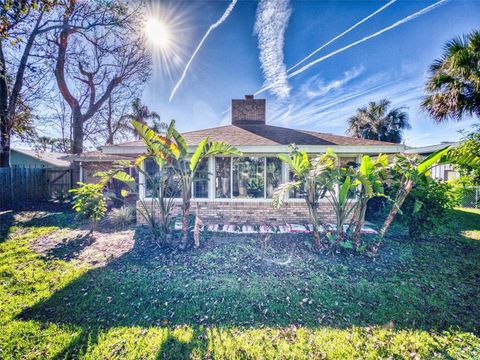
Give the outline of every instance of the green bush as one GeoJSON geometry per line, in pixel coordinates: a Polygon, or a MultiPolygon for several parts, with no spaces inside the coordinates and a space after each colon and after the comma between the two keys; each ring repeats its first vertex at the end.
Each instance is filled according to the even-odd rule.
{"type": "Polygon", "coordinates": [[[101,183],[95,184],[92,183],[88,184],[78,182],[79,187],[70,190],[69,192],[73,194],[73,208],[82,218],[91,220],[91,233],[95,228],[96,224],[105,214],[107,209],[106,202],[106,198],[104,194],[104,187],[101,183]]]}
{"type": "Polygon", "coordinates": [[[409,195],[405,201],[401,209],[403,214],[403,221],[407,224],[409,231],[409,236],[416,239],[425,237],[433,232],[437,227],[442,225],[445,221],[446,210],[452,208],[457,204],[455,196],[452,190],[452,186],[448,183],[437,181],[429,178],[427,182],[418,184],[409,195]]]}
{"type": "Polygon", "coordinates": [[[452,191],[459,206],[464,206],[466,207],[474,205],[476,197],[475,193],[476,191],[475,187],[477,186],[474,181],[473,177],[469,176],[462,176],[458,178],[449,182],[452,187],[452,191]]]}

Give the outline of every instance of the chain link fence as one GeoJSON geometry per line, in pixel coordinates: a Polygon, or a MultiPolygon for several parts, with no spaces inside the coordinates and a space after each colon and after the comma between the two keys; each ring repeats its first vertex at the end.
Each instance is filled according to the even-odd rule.
{"type": "Polygon", "coordinates": [[[471,187],[463,189],[462,192],[460,200],[460,206],[470,208],[480,208],[480,186],[475,186],[477,187],[471,187]]]}

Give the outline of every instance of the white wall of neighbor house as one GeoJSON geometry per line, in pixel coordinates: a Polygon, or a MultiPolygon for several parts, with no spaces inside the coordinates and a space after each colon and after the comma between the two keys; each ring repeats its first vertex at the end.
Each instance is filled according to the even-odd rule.
{"type": "Polygon", "coordinates": [[[430,176],[435,179],[437,180],[446,181],[454,180],[460,177],[460,174],[456,171],[452,165],[448,164],[441,164],[443,165],[439,165],[433,166],[430,170],[430,176]]]}
{"type": "MultiPolygon", "coordinates": [[[[272,202],[272,189],[277,188],[268,180],[267,165],[273,165],[273,169],[276,172],[275,164],[280,165],[279,173],[280,177],[280,183],[284,183],[290,181],[290,173],[288,165],[278,160],[276,156],[266,153],[257,153],[253,154],[246,154],[242,157],[209,157],[207,163],[208,175],[207,190],[208,196],[196,197],[194,191],[192,197],[202,201],[217,202],[258,202],[272,202]],[[234,180],[234,165],[241,165],[241,162],[249,159],[258,162],[261,167],[263,163],[263,173],[261,177],[263,184],[263,188],[258,190],[256,195],[250,196],[244,186],[240,186],[238,177],[234,180]],[[219,182],[223,180],[217,174],[217,168],[221,165],[220,161],[230,164],[226,172],[225,183],[220,186],[219,182]]],[[[343,165],[349,162],[354,161],[358,163],[361,159],[361,154],[350,153],[339,156],[340,163],[343,165]]],[[[149,199],[146,184],[145,176],[139,173],[139,196],[143,199],[149,199]]],[[[303,198],[297,197],[293,194],[288,194],[285,200],[288,202],[304,202],[303,198]]],[[[320,202],[328,202],[328,199],[321,199],[320,202]]],[[[252,176],[250,180],[255,180],[257,176],[252,176]]]]}

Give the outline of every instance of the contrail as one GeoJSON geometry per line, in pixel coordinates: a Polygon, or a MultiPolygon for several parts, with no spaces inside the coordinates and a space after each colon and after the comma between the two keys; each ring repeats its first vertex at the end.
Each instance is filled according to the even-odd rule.
{"type": "MultiPolygon", "coordinates": [[[[316,64],[325,60],[335,55],[348,49],[380,35],[383,33],[395,28],[414,19],[431,11],[440,6],[444,5],[444,4],[450,0],[441,0],[417,12],[402,19],[387,27],[361,39],[339,49],[311,62],[292,73],[288,75],[288,79],[294,77],[307,70],[316,64]]],[[[269,89],[273,84],[260,89],[253,95],[257,95],[269,89]]]]}
{"type": "Polygon", "coordinates": [[[284,98],[288,97],[290,90],[287,80],[287,70],[284,61],[284,49],[285,33],[292,10],[290,5],[289,0],[260,0],[257,9],[255,26],[254,30],[258,37],[259,58],[266,84],[276,84],[271,88],[271,92],[279,98],[284,98]]]}
{"type": "Polygon", "coordinates": [[[391,1],[372,13],[343,32],[327,42],[315,50],[307,56],[291,67],[286,71],[289,72],[300,65],[327,46],[345,35],[363,23],[376,15],[384,10],[397,1],[398,0],[391,0],[391,1]]]}
{"type": "Polygon", "coordinates": [[[218,21],[211,25],[203,37],[187,63],[183,72],[179,80],[173,89],[170,96],[169,101],[170,102],[184,79],[189,68],[193,60],[212,30],[213,30],[222,24],[228,17],[233,10],[238,0],[232,0],[232,1],[227,8],[221,17],[218,21]]]}

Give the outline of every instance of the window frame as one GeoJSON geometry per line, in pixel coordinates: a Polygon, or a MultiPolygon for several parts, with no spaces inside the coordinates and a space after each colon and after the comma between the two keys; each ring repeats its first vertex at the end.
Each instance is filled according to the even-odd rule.
{"type": "MultiPolygon", "coordinates": [[[[240,203],[245,202],[265,202],[270,203],[274,200],[266,196],[267,187],[266,183],[267,175],[267,158],[276,158],[277,154],[267,153],[246,153],[243,157],[250,157],[263,158],[264,162],[264,196],[260,198],[233,198],[233,159],[237,156],[210,156],[208,159],[208,197],[202,198],[195,198],[193,194],[194,187],[192,186],[192,200],[196,200],[202,202],[236,202],[240,203]],[[230,198],[216,198],[216,186],[215,182],[216,174],[216,157],[220,158],[225,157],[233,158],[230,162],[230,198]]],[[[150,197],[146,197],[145,176],[141,173],[139,173],[139,197],[147,201],[153,199],[150,197]]],[[[289,166],[282,161],[281,164],[281,185],[289,181],[290,170],[289,166]]],[[[288,203],[301,203],[305,201],[305,198],[290,198],[288,192],[285,196],[284,201],[288,203]]],[[[340,157],[355,157],[357,162],[361,161],[362,154],[342,153],[340,157]]],[[[328,203],[328,199],[320,199],[319,203],[328,203]]],[[[174,202],[181,202],[183,198],[174,198],[174,202]]],[[[144,164],[142,163],[142,170],[144,170],[144,164]]]]}

